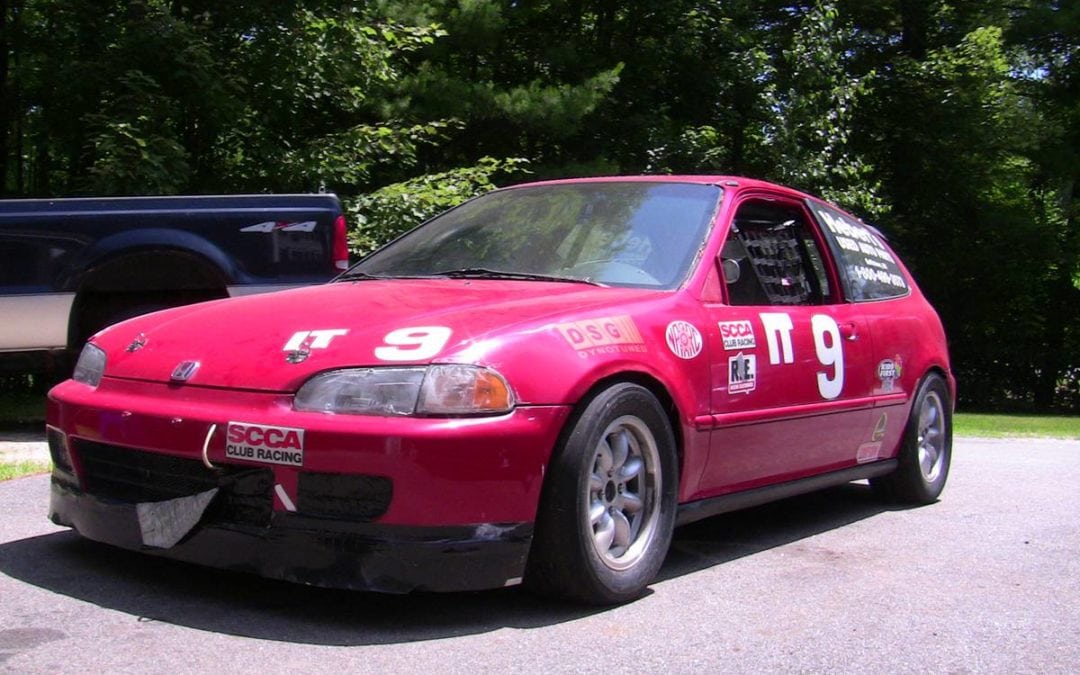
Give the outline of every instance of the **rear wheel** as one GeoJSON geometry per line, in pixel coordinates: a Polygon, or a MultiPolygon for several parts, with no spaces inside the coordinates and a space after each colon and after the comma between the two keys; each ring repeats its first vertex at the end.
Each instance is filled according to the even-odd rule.
{"type": "Polygon", "coordinates": [[[623,382],[601,392],[587,404],[551,462],[526,576],[526,584],[540,592],[596,604],[620,603],[637,598],[655,576],[664,560],[673,531],[677,488],[674,435],[662,406],[646,388],[623,382]]]}
{"type": "Polygon", "coordinates": [[[914,504],[927,504],[936,501],[944,488],[951,461],[952,439],[952,407],[948,387],[943,377],[931,372],[921,383],[908,421],[898,458],[899,464],[894,472],[871,481],[872,487],[882,495],[895,501],[914,504]]]}

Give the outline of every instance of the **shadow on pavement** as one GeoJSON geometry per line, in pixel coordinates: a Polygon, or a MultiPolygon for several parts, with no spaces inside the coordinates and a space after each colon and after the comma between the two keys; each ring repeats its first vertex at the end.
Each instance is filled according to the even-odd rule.
{"type": "MultiPolygon", "coordinates": [[[[320,589],[205,568],[139,554],[84,540],[71,531],[62,531],[0,544],[0,573],[56,593],[138,617],[141,621],[157,621],[225,634],[304,644],[350,646],[411,642],[490,632],[506,627],[524,629],[568,622],[605,610],[537,599],[519,587],[477,593],[390,595],[320,589]]],[[[888,509],[874,499],[865,486],[851,485],[752,509],[714,517],[676,530],[675,539],[659,580],[673,579],[871,517],[888,509]]]]}
{"type": "Polygon", "coordinates": [[[659,581],[675,578],[849,525],[885,512],[909,508],[887,503],[875,495],[866,483],[853,483],[740,511],[708,518],[677,529],[667,559],[658,577],[659,581]]]}
{"type": "Polygon", "coordinates": [[[32,422],[30,423],[10,423],[0,424],[0,443],[9,442],[14,442],[18,443],[27,442],[45,442],[45,426],[44,422],[32,422]]]}

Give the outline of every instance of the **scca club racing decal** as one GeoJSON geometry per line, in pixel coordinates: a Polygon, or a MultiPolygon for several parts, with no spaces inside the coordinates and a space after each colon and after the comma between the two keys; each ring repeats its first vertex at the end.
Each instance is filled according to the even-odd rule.
{"type": "Polygon", "coordinates": [[[719,322],[719,327],[724,349],[730,351],[748,349],[752,349],[756,347],[755,337],[752,322],[748,320],[733,321],[719,322]]]}
{"type": "Polygon", "coordinates": [[[227,426],[225,454],[226,458],[302,467],[304,459],[304,429],[270,426],[242,422],[230,421],[227,426]]]}
{"type": "Polygon", "coordinates": [[[702,336],[695,326],[685,321],[672,321],[666,328],[666,341],[669,348],[678,358],[689,360],[699,355],[702,349],[702,336]]]}
{"type": "Polygon", "coordinates": [[[628,315],[612,316],[557,324],[555,327],[569,344],[573,348],[583,357],[605,353],[632,352],[645,352],[646,348],[641,334],[632,318],[628,315]]]}

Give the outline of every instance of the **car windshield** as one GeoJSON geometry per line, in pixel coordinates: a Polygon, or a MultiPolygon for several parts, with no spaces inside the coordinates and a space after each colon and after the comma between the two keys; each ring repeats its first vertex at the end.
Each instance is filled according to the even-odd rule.
{"type": "Polygon", "coordinates": [[[486,194],[441,215],[376,251],[346,273],[343,278],[440,277],[535,279],[663,289],[674,289],[685,279],[703,244],[722,191],[712,185],[654,182],[585,182],[504,189],[486,194]]]}

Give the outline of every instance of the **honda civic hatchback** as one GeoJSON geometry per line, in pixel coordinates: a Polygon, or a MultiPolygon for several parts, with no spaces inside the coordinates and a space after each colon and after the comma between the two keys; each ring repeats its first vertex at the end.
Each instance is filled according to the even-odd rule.
{"type": "Polygon", "coordinates": [[[545,594],[602,604],[633,600],[656,577],[678,524],[861,478],[887,498],[922,505],[937,500],[949,473],[954,384],[941,322],[879,231],[820,199],[765,182],[733,177],[664,176],[555,181],[498,189],[436,217],[368,256],[328,285],[176,308],[125,321],[94,335],[82,353],[73,376],[48,394],[47,434],[53,459],[50,518],[90,539],[154,555],[308,584],[388,592],[473,590],[523,584],[545,594]]]}

